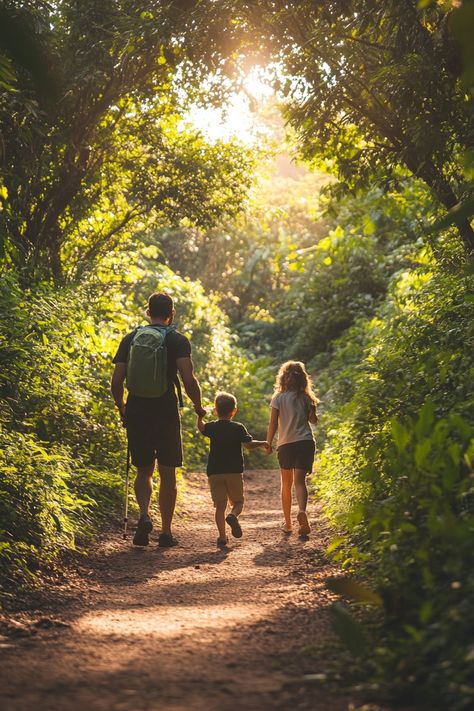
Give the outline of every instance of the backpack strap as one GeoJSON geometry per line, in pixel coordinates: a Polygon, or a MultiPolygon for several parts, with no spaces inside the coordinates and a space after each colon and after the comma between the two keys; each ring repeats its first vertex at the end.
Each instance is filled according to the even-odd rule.
{"type": "MultiPolygon", "coordinates": [[[[176,386],[178,399],[179,407],[183,408],[184,406],[181,383],[177,373],[173,383],[176,386]]],[[[169,333],[175,331],[176,327],[175,325],[165,326],[160,326],[155,324],[151,326],[165,331],[165,344],[166,342],[166,338],[169,333]]]]}

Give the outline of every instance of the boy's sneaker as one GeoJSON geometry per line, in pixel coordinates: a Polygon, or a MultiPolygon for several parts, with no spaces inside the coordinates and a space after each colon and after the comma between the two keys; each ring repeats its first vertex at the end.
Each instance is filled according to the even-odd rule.
{"type": "Polygon", "coordinates": [[[171,547],[176,546],[178,545],[178,541],[170,534],[162,533],[159,535],[158,542],[158,546],[161,547],[171,547]]]}
{"type": "Polygon", "coordinates": [[[133,540],[133,544],[137,546],[145,546],[149,545],[149,535],[152,530],[153,526],[150,517],[146,515],[142,515],[139,520],[135,534],[133,540]]]}
{"type": "Polygon", "coordinates": [[[228,543],[228,539],[227,537],[221,538],[223,537],[219,537],[217,540],[217,547],[222,548],[226,547],[228,543]]]}
{"type": "Polygon", "coordinates": [[[228,525],[230,526],[233,537],[238,538],[242,537],[242,530],[238,518],[234,514],[230,513],[225,519],[228,525]]]}
{"type": "Polygon", "coordinates": [[[300,511],[297,516],[299,526],[298,535],[301,536],[305,536],[309,534],[311,530],[306,512],[300,511]]]}

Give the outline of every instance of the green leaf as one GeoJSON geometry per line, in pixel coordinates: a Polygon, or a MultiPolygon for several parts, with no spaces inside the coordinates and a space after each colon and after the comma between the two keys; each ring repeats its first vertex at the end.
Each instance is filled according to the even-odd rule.
{"type": "Polygon", "coordinates": [[[404,630],[417,642],[421,642],[422,638],[422,636],[421,632],[412,625],[407,624],[405,625],[404,626],[404,630]]]}
{"type": "Polygon", "coordinates": [[[405,450],[411,438],[410,432],[397,420],[393,419],[391,422],[391,432],[393,440],[396,446],[400,452],[405,450]]]}
{"type": "Polygon", "coordinates": [[[419,439],[426,436],[431,432],[434,420],[434,408],[433,404],[430,400],[426,400],[421,409],[419,413],[418,419],[415,426],[415,430],[416,434],[419,439]]]}
{"type": "Polygon", "coordinates": [[[332,625],[335,631],[339,636],[342,641],[353,655],[357,657],[363,656],[367,653],[368,645],[366,637],[361,626],[352,616],[347,608],[340,603],[335,603],[330,610],[330,614],[332,625]]]}
{"type": "Polygon", "coordinates": [[[332,553],[335,550],[344,544],[346,540],[346,537],[342,536],[341,536],[334,538],[327,547],[325,552],[328,554],[332,553]]]}
{"type": "Polygon", "coordinates": [[[420,621],[425,624],[431,618],[433,609],[433,604],[431,600],[427,600],[422,604],[419,615],[420,621]]]}
{"type": "Polygon", "coordinates": [[[326,583],[326,587],[333,592],[355,601],[373,604],[377,606],[382,606],[382,598],[376,593],[371,590],[365,585],[349,577],[338,577],[334,578],[330,578],[326,583]]]}
{"type": "Polygon", "coordinates": [[[363,218],[363,233],[366,235],[370,235],[374,234],[375,230],[375,225],[370,216],[366,215],[363,218]]]}
{"type": "Polygon", "coordinates": [[[422,467],[426,460],[426,458],[430,451],[432,446],[432,440],[427,438],[420,442],[418,442],[415,448],[415,462],[418,467],[422,467]]]}

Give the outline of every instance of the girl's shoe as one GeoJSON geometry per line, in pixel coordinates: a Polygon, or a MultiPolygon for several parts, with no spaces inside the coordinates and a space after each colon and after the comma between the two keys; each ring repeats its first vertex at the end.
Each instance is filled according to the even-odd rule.
{"type": "Polygon", "coordinates": [[[293,529],[292,530],[292,526],[288,526],[285,521],[280,525],[280,529],[286,534],[291,534],[293,529]]]}
{"type": "Polygon", "coordinates": [[[306,512],[300,511],[297,516],[299,526],[298,535],[301,536],[305,536],[309,534],[311,530],[306,512]]]}
{"type": "Polygon", "coordinates": [[[242,530],[238,518],[234,514],[230,513],[225,519],[228,525],[230,526],[233,537],[238,538],[242,537],[242,530]]]}
{"type": "Polygon", "coordinates": [[[221,538],[223,537],[219,537],[217,540],[217,547],[222,548],[227,546],[228,542],[228,538],[227,537],[221,538]]]}

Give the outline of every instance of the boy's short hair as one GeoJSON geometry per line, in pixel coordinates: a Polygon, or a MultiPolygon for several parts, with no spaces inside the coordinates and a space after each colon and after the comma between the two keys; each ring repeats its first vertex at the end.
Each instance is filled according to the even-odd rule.
{"type": "Polygon", "coordinates": [[[173,309],[173,300],[167,293],[156,293],[151,294],[148,300],[148,308],[151,317],[166,318],[172,315],[173,309]]]}
{"type": "Polygon", "coordinates": [[[218,392],[215,398],[215,406],[218,416],[226,416],[230,414],[237,406],[237,401],[234,395],[226,392],[218,392]]]}

